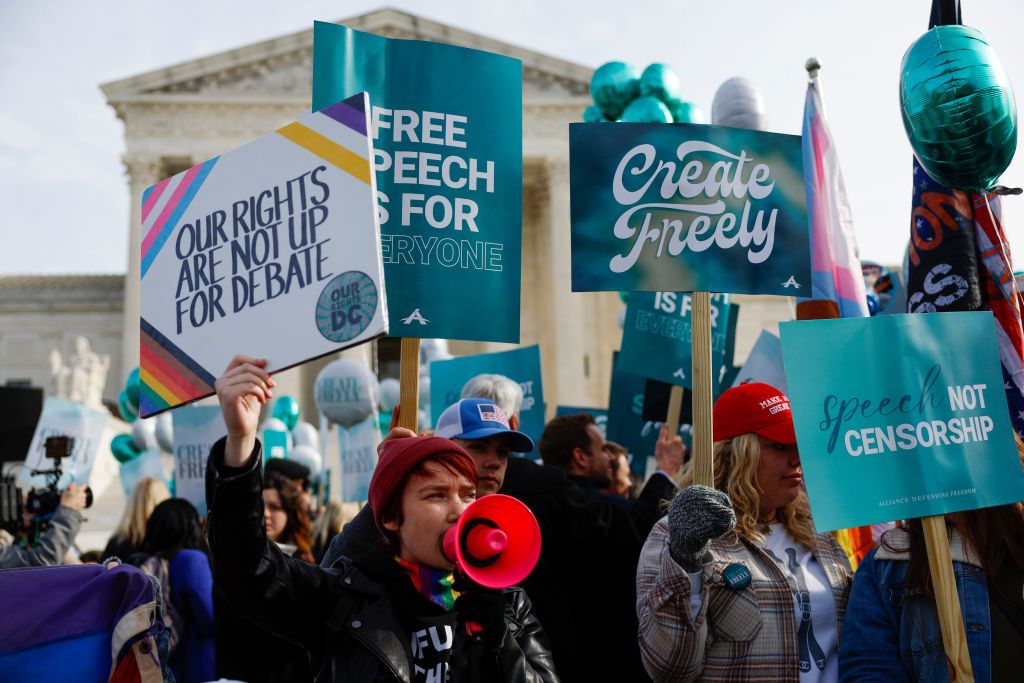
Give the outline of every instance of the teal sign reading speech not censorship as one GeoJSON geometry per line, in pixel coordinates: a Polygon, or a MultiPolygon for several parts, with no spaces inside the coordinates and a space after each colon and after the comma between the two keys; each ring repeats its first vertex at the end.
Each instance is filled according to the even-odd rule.
{"type": "Polygon", "coordinates": [[[800,137],[735,128],[687,124],[621,123],[611,126],[600,123],[570,124],[570,177],[573,291],[698,291],[798,295],[809,291],[811,262],[800,137]]]}
{"type": "Polygon", "coordinates": [[[372,110],[376,184],[390,329],[392,336],[519,342],[522,217],[522,63],[517,59],[440,43],[385,38],[330,23],[314,23],[313,106],[314,111],[360,91],[368,91],[372,110]]]}
{"type": "MultiPolygon", "coordinates": [[[[460,357],[448,360],[430,362],[430,390],[431,424],[435,424],[443,411],[460,399],[463,386],[472,378],[480,374],[496,374],[503,375],[520,384],[523,391],[523,401],[520,411],[520,430],[529,436],[537,443],[543,431],[545,423],[545,412],[541,371],[540,346],[535,345],[508,351],[460,357]]],[[[540,457],[536,447],[529,457],[540,457]]]]}
{"type": "MultiPolygon", "coordinates": [[[[673,292],[633,292],[629,298],[623,328],[622,348],[617,361],[619,370],[667,383],[692,388],[691,299],[689,294],[673,292]]],[[[713,373],[713,389],[716,395],[728,343],[735,340],[729,336],[729,294],[713,294],[711,299],[712,351],[711,355],[712,365],[717,371],[713,373]]]]}
{"type": "Polygon", "coordinates": [[[1016,450],[1006,402],[993,318],[990,312],[922,314],[780,323],[783,356],[802,464],[816,529],[822,531],[1007,504],[1024,500],[1024,476],[1016,450]]]}

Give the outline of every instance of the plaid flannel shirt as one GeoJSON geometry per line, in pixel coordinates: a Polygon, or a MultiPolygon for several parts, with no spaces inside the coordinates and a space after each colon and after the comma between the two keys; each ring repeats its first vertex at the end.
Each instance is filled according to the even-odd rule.
{"type": "MultiPolygon", "coordinates": [[[[761,548],[732,535],[710,542],[712,560],[703,567],[701,608],[691,617],[689,575],[670,557],[667,517],[655,524],[642,550],[637,573],[637,609],[639,621],[639,641],[646,670],[655,681],[687,681],[799,683],[797,628],[793,594],[796,587],[761,548]],[[735,590],[725,584],[721,573],[730,563],[741,563],[749,569],[753,579],[746,588],[735,590]]],[[[846,556],[830,534],[817,534],[812,551],[831,584],[836,608],[837,643],[852,581],[852,573],[846,556]]]]}

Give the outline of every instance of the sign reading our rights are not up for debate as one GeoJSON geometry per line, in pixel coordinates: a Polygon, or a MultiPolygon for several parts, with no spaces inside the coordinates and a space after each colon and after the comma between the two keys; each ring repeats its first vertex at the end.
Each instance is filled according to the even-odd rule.
{"type": "Polygon", "coordinates": [[[799,295],[808,290],[811,262],[800,137],[724,127],[687,124],[571,124],[570,129],[572,273],[573,291],[699,291],[799,295]]]}
{"type": "Polygon", "coordinates": [[[1013,438],[1003,387],[993,318],[990,312],[900,315],[869,318],[789,322],[781,323],[783,357],[801,458],[816,527],[821,531],[1007,504],[1024,499],[1024,476],[1013,438]]]}

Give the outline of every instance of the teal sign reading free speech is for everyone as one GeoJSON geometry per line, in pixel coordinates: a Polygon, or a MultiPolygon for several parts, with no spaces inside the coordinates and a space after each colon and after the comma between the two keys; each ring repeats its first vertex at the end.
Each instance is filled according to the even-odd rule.
{"type": "Polygon", "coordinates": [[[990,312],[923,314],[781,323],[782,348],[800,454],[816,529],[823,531],[1006,504],[1024,500],[1024,479],[1008,414],[993,320],[990,312]]]}
{"type": "Polygon", "coordinates": [[[361,90],[369,92],[383,261],[390,327],[392,336],[519,342],[522,217],[522,63],[517,59],[441,43],[384,38],[331,23],[314,23],[313,107],[316,111],[361,90]]]}
{"type": "Polygon", "coordinates": [[[706,291],[799,296],[809,291],[811,260],[800,137],[718,126],[684,124],[591,123],[570,125],[570,169],[573,291],[706,291]]]}

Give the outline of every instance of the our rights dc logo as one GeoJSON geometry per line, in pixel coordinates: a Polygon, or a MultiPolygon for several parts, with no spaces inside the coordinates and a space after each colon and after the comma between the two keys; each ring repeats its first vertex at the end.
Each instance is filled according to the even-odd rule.
{"type": "Polygon", "coordinates": [[[344,342],[355,338],[369,326],[377,309],[379,300],[377,289],[369,276],[359,271],[348,271],[333,278],[325,287],[318,300],[316,308],[316,323],[319,330],[324,337],[334,342],[344,342]]]}

